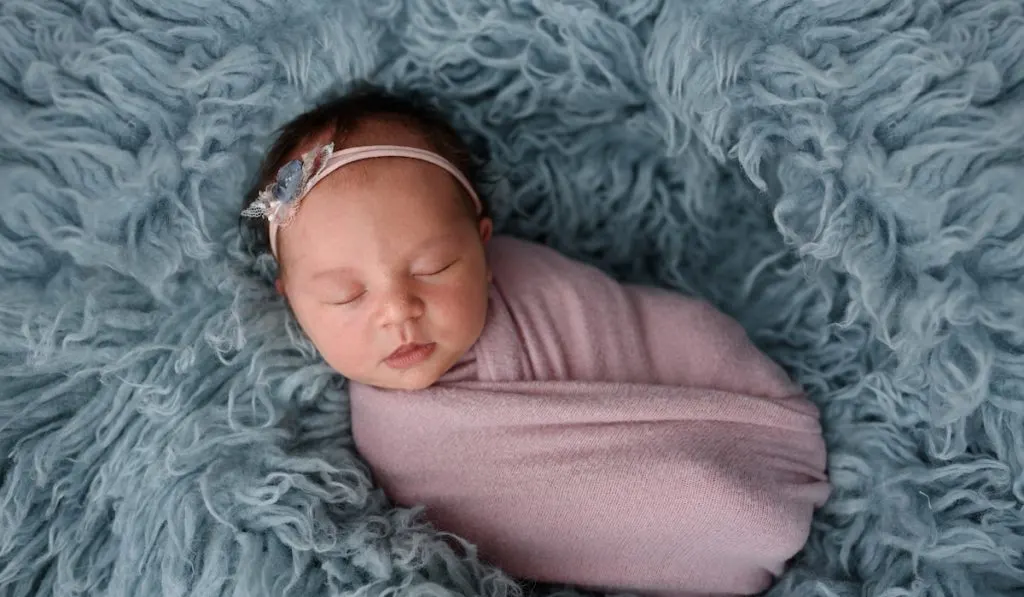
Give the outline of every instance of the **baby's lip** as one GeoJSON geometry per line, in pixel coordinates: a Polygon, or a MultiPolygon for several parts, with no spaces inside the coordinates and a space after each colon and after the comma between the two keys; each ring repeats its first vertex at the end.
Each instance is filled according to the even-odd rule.
{"type": "Polygon", "coordinates": [[[437,343],[408,343],[401,346],[384,359],[384,363],[388,366],[394,369],[406,369],[415,365],[427,359],[434,351],[437,343]]]}
{"type": "Polygon", "coordinates": [[[385,360],[399,358],[407,355],[421,348],[427,344],[423,343],[405,343],[397,348],[397,349],[387,356],[385,360]]]}

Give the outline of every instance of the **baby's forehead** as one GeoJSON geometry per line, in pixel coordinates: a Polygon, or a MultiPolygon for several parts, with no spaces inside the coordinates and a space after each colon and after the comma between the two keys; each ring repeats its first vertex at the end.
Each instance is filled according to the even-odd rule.
{"type": "Polygon", "coordinates": [[[428,191],[418,194],[410,187],[395,190],[370,184],[364,187],[349,184],[348,192],[327,192],[313,199],[309,210],[299,214],[292,226],[283,230],[288,248],[290,266],[298,265],[302,273],[333,265],[346,264],[355,270],[372,264],[397,260],[403,263],[414,255],[431,256],[423,252],[430,241],[444,238],[449,242],[430,245],[430,249],[445,250],[454,244],[453,239],[465,237],[466,220],[458,208],[458,203],[428,191]]]}
{"type": "Polygon", "coordinates": [[[295,219],[302,228],[329,236],[352,233],[354,229],[367,228],[383,231],[397,226],[418,228],[452,223],[467,219],[468,212],[461,186],[448,172],[429,162],[395,157],[385,157],[348,164],[331,173],[307,194],[295,219]]]}

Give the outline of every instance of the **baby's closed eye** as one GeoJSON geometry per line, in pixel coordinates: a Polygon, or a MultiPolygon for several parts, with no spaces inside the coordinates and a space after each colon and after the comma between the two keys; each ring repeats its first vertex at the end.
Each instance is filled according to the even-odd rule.
{"type": "Polygon", "coordinates": [[[427,262],[413,269],[413,275],[419,277],[427,277],[439,275],[449,270],[458,263],[459,259],[437,260],[427,262]]]}
{"type": "Polygon", "coordinates": [[[362,288],[339,293],[325,301],[327,303],[333,305],[348,305],[356,302],[366,294],[366,289],[362,288]]]}

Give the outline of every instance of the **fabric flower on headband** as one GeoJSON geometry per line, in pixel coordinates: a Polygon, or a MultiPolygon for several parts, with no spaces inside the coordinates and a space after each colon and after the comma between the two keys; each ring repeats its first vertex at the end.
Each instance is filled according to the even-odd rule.
{"type": "Polygon", "coordinates": [[[278,170],[275,180],[264,188],[253,202],[241,212],[243,217],[264,218],[278,227],[286,226],[293,218],[307,190],[307,186],[326,166],[328,158],[333,152],[333,143],[331,143],[303,154],[302,158],[291,160],[278,170]]]}

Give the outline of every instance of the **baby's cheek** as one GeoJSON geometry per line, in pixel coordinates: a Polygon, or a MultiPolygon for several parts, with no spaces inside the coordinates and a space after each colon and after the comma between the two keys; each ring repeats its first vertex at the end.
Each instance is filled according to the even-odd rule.
{"type": "Polygon", "coordinates": [[[436,318],[437,323],[442,326],[450,341],[457,344],[459,348],[466,349],[477,340],[486,312],[486,292],[481,293],[476,284],[462,284],[449,288],[444,296],[439,296],[435,302],[436,318]]]}
{"type": "Polygon", "coordinates": [[[359,341],[343,329],[337,329],[323,338],[320,348],[321,352],[331,365],[345,373],[353,373],[364,368],[364,361],[366,361],[367,346],[363,345],[362,350],[358,350],[359,341]]]}
{"type": "Polygon", "coordinates": [[[372,360],[370,352],[372,344],[368,338],[364,338],[362,330],[350,321],[344,320],[336,313],[331,312],[332,307],[326,307],[318,312],[308,314],[303,325],[307,335],[330,366],[345,376],[358,376],[368,369],[368,363],[372,360]]]}

